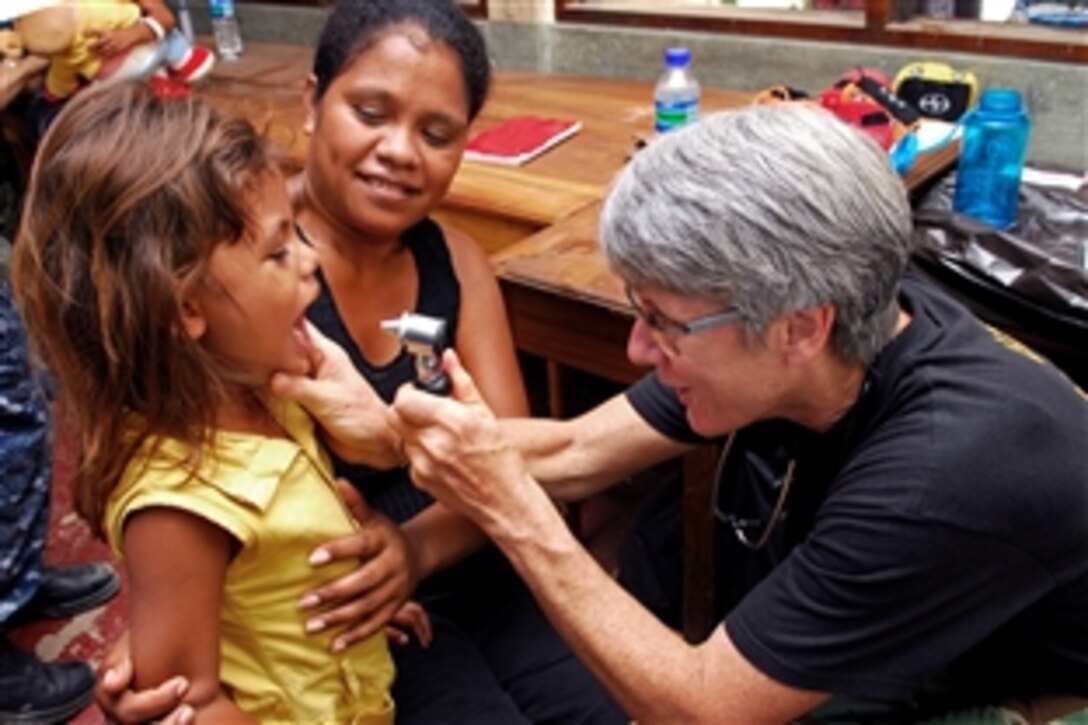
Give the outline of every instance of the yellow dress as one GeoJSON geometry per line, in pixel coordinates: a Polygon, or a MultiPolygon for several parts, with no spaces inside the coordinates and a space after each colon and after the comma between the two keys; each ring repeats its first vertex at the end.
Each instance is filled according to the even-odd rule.
{"type": "Polygon", "coordinates": [[[221,431],[206,451],[195,477],[189,477],[184,447],[170,439],[150,458],[150,444],[130,463],[105,512],[108,538],[115,552],[121,557],[122,529],[127,516],[146,507],[173,507],[203,518],[231,533],[241,547],[227,569],[221,609],[221,682],[241,708],[264,721],[392,723],[393,707],[390,690],[395,671],[384,634],[378,634],[337,654],[329,652],[333,632],[309,635],[304,632],[306,613],[297,607],[300,597],[315,586],[355,568],[349,561],[312,568],[307,559],[314,547],[351,532],[356,525],[335,490],[329,461],[317,442],[311,418],[298,406],[281,404],[272,413],[291,437],[282,439],[221,431]]]}

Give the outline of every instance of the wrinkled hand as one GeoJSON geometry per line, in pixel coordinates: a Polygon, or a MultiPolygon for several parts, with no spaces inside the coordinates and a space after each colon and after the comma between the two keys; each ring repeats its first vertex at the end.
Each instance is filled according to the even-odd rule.
{"type": "Polygon", "coordinates": [[[517,519],[516,510],[543,495],[537,485],[525,486],[528,476],[521,454],[505,439],[500,425],[483,400],[469,374],[461,365],[455,351],[447,350],[443,356],[443,367],[452,382],[452,397],[444,398],[423,392],[410,385],[401,386],[394,402],[395,423],[411,466],[410,474],[414,483],[454,510],[466,515],[493,537],[496,524],[517,519]]]}
{"type": "Polygon", "coordinates": [[[377,468],[391,468],[404,463],[399,450],[399,439],[391,425],[392,417],[388,407],[356,369],[343,349],[307,322],[307,331],[312,344],[309,351],[311,367],[310,377],[277,372],[271,379],[271,389],[276,396],[296,402],[305,408],[318,422],[322,429],[324,442],[343,459],[377,468]]]}
{"type": "Polygon", "coordinates": [[[408,601],[397,611],[385,629],[388,639],[397,644],[404,645],[408,643],[411,635],[415,636],[423,648],[428,648],[433,638],[433,631],[430,618],[423,606],[416,601],[408,601]]]}
{"type": "Polygon", "coordinates": [[[122,53],[135,46],[148,42],[146,27],[140,22],[123,28],[115,29],[91,30],[86,34],[93,39],[89,46],[91,51],[101,57],[108,57],[122,53]]]}
{"type": "Polygon", "coordinates": [[[130,689],[133,676],[133,669],[127,631],[110,651],[98,669],[95,696],[96,701],[109,722],[128,723],[144,722],[155,720],[165,725],[188,725],[194,721],[195,713],[191,707],[180,702],[188,690],[188,681],[182,677],[174,677],[154,688],[137,692],[130,689]]]}
{"type": "Polygon", "coordinates": [[[310,564],[317,566],[346,559],[360,561],[359,567],[349,574],[327,583],[304,595],[300,603],[301,608],[312,611],[306,623],[307,631],[313,633],[340,626],[344,629],[333,640],[332,648],[336,652],[379,631],[391,621],[408,599],[416,584],[416,564],[409,544],[398,526],[386,517],[371,510],[356,490],[347,481],[337,480],[341,493],[360,526],[357,531],[317,548],[311,555],[310,564]]]}

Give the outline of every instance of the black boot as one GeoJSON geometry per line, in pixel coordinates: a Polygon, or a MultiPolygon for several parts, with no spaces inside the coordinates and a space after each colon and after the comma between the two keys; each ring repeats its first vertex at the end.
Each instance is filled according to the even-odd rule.
{"type": "Polygon", "coordinates": [[[34,596],[7,621],[7,629],[38,621],[68,618],[105,604],[119,591],[120,579],[111,567],[102,562],[82,565],[59,567],[44,567],[40,586],[34,596]]]}
{"type": "Polygon", "coordinates": [[[32,654],[17,648],[0,635],[0,722],[4,725],[18,725],[65,722],[77,715],[91,702],[94,693],[95,679],[93,671],[87,664],[80,662],[43,663],[32,654]]]}

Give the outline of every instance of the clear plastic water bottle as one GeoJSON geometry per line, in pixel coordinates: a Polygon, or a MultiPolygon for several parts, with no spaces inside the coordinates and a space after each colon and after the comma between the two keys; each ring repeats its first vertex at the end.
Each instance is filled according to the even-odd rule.
{"type": "Polygon", "coordinates": [[[677,47],[665,50],[664,54],[665,70],[657,82],[654,92],[655,116],[655,132],[662,133],[680,127],[696,120],[699,113],[700,87],[691,71],[691,54],[688,48],[677,47]]]}
{"type": "Polygon", "coordinates": [[[233,0],[209,0],[209,7],[214,37],[218,54],[222,59],[227,61],[236,60],[242,55],[244,48],[236,14],[233,0]]]}
{"type": "Polygon", "coordinates": [[[984,90],[977,106],[963,116],[963,129],[953,202],[955,211],[978,219],[998,229],[1007,229],[1017,220],[1019,191],[1031,125],[1018,90],[1004,88],[984,90]]]}

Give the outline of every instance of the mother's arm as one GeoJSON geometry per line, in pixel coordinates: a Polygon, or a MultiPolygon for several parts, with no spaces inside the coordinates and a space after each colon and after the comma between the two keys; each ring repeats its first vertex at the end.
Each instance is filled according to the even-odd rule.
{"type": "Polygon", "coordinates": [[[524,382],[522,378],[503,298],[490,261],[474,239],[454,229],[446,228],[445,232],[461,291],[460,321],[454,346],[463,365],[472,374],[482,396],[497,417],[526,417],[529,411],[524,382]]]}

